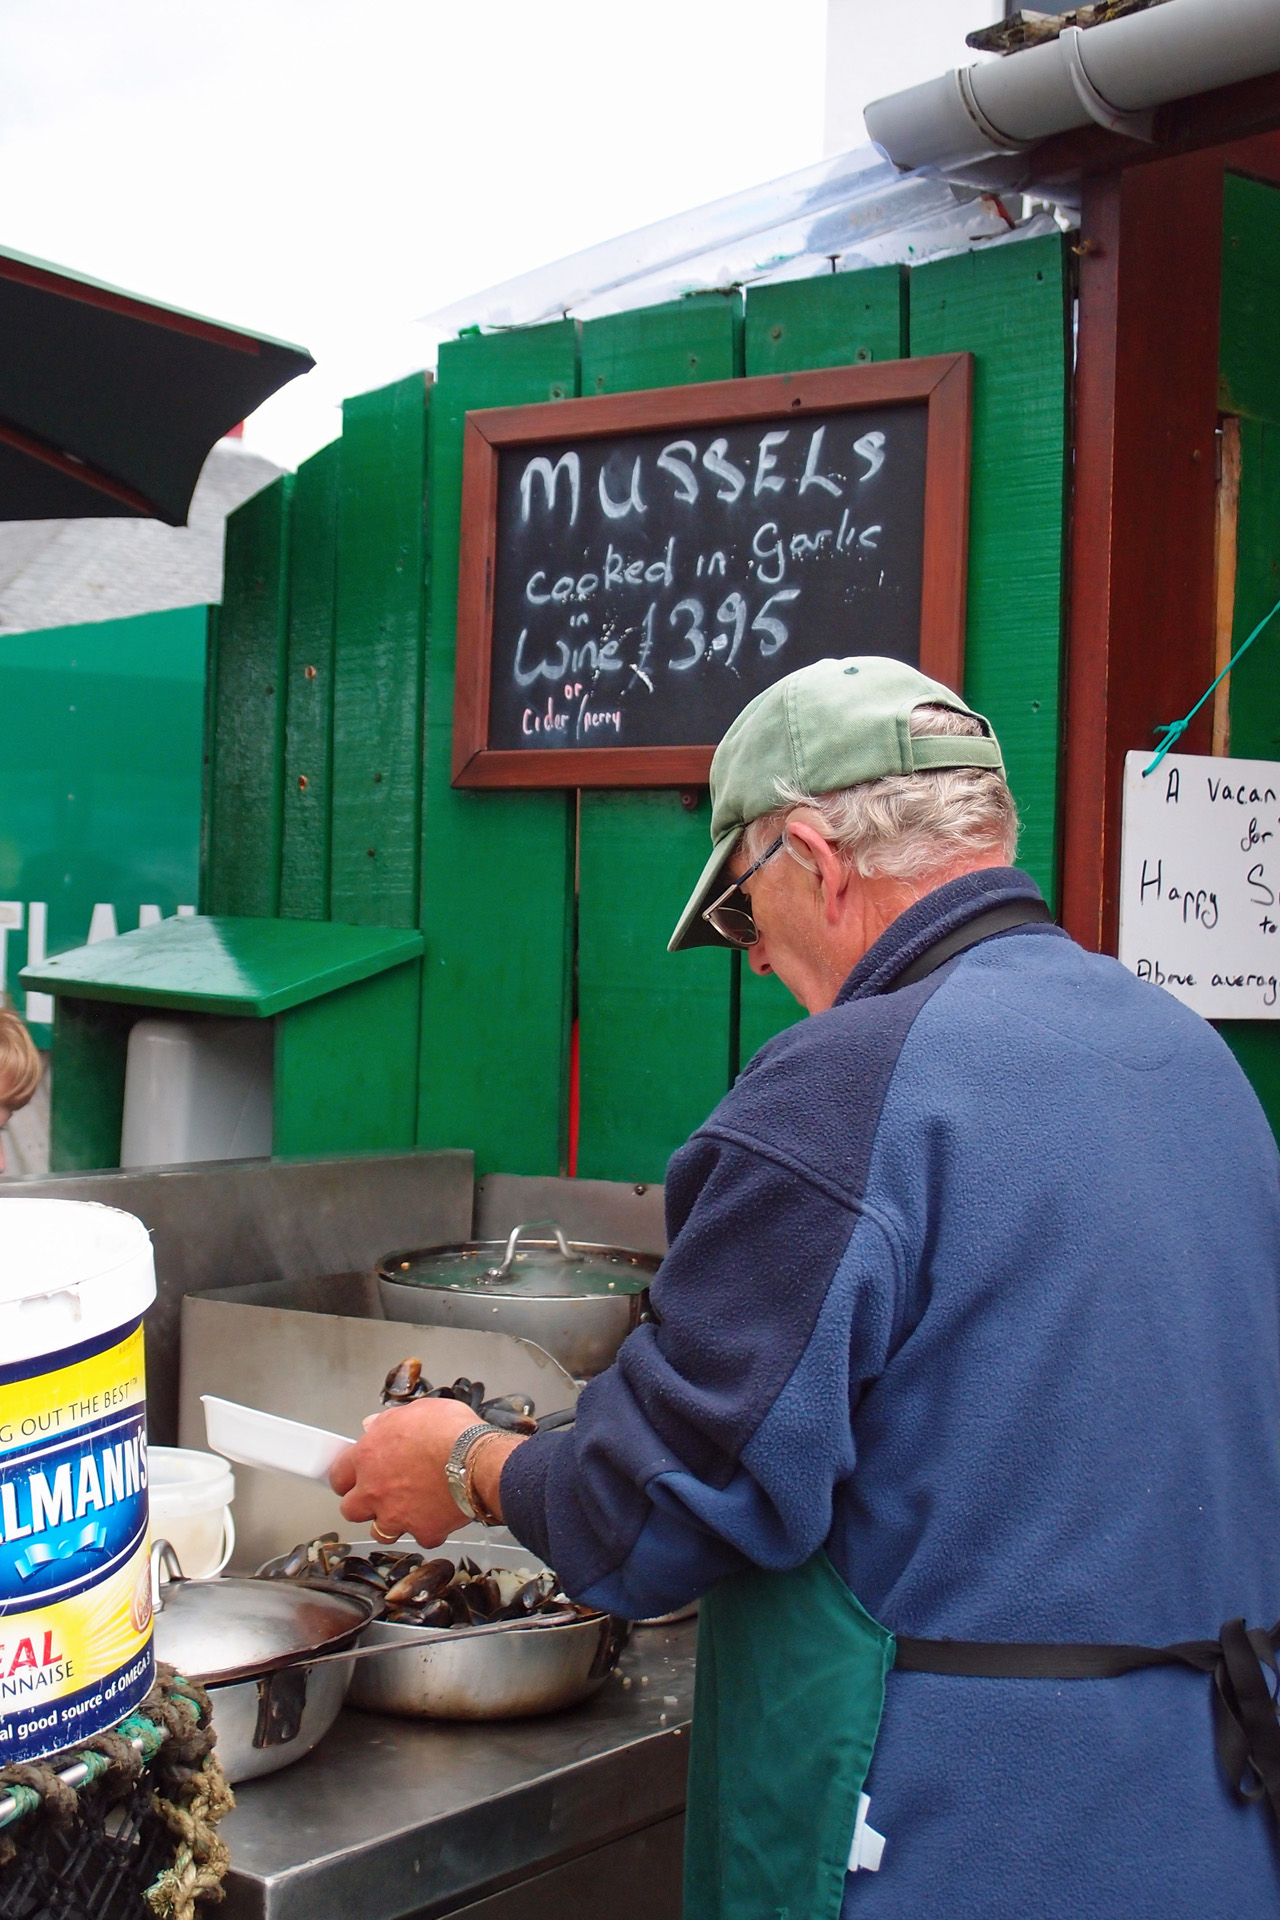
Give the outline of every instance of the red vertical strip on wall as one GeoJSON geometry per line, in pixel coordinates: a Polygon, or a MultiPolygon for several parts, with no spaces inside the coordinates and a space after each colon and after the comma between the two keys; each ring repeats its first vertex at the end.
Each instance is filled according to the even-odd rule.
{"type": "Polygon", "coordinates": [[[568,1117],[568,1152],[567,1173],[570,1178],[576,1177],[577,1170],[580,1109],[579,1030],[579,1024],[576,1017],[572,1022],[570,1049],[568,1117]]]}

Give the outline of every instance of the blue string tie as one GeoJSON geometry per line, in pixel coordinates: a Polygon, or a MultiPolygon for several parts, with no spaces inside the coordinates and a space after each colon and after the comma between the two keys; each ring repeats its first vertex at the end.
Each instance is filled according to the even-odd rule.
{"type": "Polygon", "coordinates": [[[1279,600],[1257,625],[1195,704],[1182,719],[1160,728],[1163,738],[1151,762],[1143,771],[1143,779],[1150,775],[1185,732],[1193,718],[1211,697],[1221,682],[1280,610],[1279,600]]]}

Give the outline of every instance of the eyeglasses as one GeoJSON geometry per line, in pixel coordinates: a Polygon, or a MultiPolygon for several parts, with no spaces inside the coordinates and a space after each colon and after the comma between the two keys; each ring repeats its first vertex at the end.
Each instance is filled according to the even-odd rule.
{"type": "Polygon", "coordinates": [[[746,897],[737,905],[725,905],[735,894],[739,894],[743,884],[781,850],[785,841],[785,832],[778,836],[762,856],[703,910],[701,916],[722,938],[735,947],[746,949],[757,943],[760,936],[746,897]]]}

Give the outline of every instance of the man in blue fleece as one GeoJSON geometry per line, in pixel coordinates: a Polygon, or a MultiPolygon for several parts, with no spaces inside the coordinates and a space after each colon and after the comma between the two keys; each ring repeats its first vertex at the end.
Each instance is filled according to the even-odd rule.
{"type": "Polygon", "coordinates": [[[712,855],[671,943],[736,943],[788,985],[812,1016],[766,1045],[668,1169],[669,1251],[652,1291],[656,1317],[582,1393],[575,1428],[528,1439],[469,1431],[471,1415],[444,1401],[384,1414],[333,1471],[347,1517],[437,1544],[467,1510],[504,1519],[580,1599],[638,1618],[703,1595],[686,1897],[691,1920],[855,1920],[947,1913],[982,1920],[1257,1920],[1280,1911],[1276,1830],[1249,1792],[1280,1813],[1280,1732],[1264,1681],[1280,1592],[1280,1171],[1267,1122],[1227,1048],[1198,1016],[1055,928],[1031,879],[1011,866],[1017,825],[994,735],[955,695],[895,661],[824,660],[777,683],[739,715],[712,764],[712,855]]]}

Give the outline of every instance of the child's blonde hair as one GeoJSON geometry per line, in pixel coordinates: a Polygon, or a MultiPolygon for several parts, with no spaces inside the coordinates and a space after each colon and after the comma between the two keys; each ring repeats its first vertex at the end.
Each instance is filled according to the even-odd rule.
{"type": "Polygon", "coordinates": [[[27,1105],[35,1093],[42,1074],[42,1061],[25,1024],[16,1013],[0,1008],[0,1105],[15,1110],[27,1105]]]}

